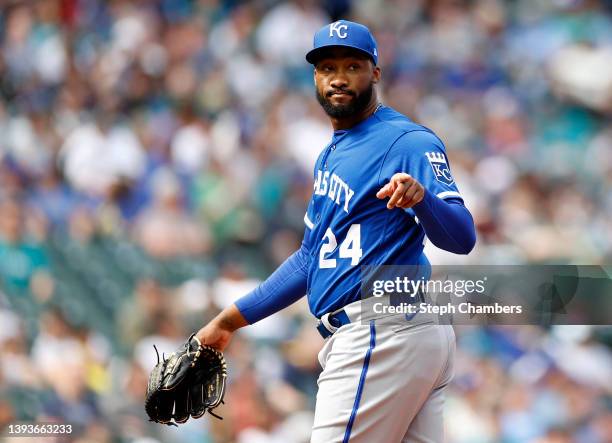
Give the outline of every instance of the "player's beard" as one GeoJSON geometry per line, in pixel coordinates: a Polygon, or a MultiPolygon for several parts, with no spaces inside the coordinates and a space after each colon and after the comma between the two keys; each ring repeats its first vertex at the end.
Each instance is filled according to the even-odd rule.
{"type": "Polygon", "coordinates": [[[374,84],[371,82],[367,89],[360,93],[352,96],[353,98],[349,103],[333,105],[328,98],[320,93],[317,88],[316,91],[317,100],[328,115],[333,118],[344,118],[352,116],[365,110],[370,103],[373,93],[374,84]]]}

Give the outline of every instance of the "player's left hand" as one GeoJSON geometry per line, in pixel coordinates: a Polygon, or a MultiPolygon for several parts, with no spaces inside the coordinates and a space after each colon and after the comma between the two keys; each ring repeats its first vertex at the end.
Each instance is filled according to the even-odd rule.
{"type": "Polygon", "coordinates": [[[424,198],[425,192],[424,188],[418,181],[408,174],[404,173],[397,173],[392,176],[392,179],[376,193],[377,198],[382,199],[390,197],[386,207],[389,209],[398,208],[407,209],[417,204],[424,198]]]}

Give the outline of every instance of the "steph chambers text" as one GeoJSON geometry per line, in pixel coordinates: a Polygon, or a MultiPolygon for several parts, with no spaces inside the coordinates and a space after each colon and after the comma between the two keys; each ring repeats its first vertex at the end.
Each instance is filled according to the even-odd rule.
{"type": "Polygon", "coordinates": [[[521,314],[523,310],[521,305],[504,305],[497,303],[489,305],[480,305],[464,302],[457,304],[450,303],[446,304],[438,305],[423,302],[418,304],[401,303],[397,305],[390,305],[383,303],[373,303],[373,311],[377,314],[409,314],[424,313],[441,315],[452,314],[521,314]]]}

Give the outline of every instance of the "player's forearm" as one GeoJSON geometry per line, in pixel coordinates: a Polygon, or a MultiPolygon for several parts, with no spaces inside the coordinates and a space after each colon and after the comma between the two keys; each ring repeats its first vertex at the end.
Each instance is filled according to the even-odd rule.
{"type": "Polygon", "coordinates": [[[467,254],[473,249],[476,240],[476,236],[474,224],[471,214],[464,205],[459,202],[445,201],[426,191],[425,196],[422,201],[413,207],[413,209],[419,220],[429,240],[436,246],[442,249],[458,254],[467,254]]]}
{"type": "Polygon", "coordinates": [[[279,311],[292,304],[305,295],[307,282],[308,268],[310,257],[308,250],[303,246],[291,256],[265,281],[254,290],[236,302],[236,307],[250,325],[279,311]]]}
{"type": "Polygon", "coordinates": [[[248,322],[241,313],[235,304],[233,304],[226,308],[214,318],[212,322],[216,324],[220,328],[229,332],[233,332],[240,328],[248,325],[248,322]]]}

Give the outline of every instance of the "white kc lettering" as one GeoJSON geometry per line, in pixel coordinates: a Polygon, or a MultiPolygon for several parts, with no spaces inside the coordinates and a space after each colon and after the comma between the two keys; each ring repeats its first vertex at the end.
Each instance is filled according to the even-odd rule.
{"type": "Polygon", "coordinates": [[[329,37],[333,37],[333,33],[335,32],[338,37],[343,39],[347,37],[347,33],[346,30],[348,29],[348,25],[344,24],[340,22],[335,22],[331,24],[330,23],[330,28],[329,37]]]}

